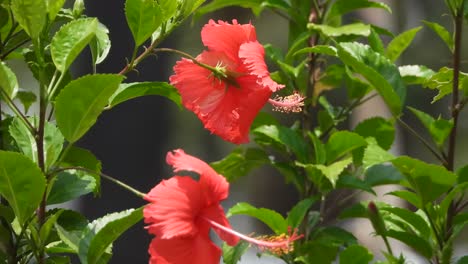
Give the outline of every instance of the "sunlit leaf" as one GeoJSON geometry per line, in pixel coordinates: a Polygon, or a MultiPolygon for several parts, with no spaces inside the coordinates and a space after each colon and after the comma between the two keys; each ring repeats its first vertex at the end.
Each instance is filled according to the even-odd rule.
{"type": "Polygon", "coordinates": [[[113,93],[118,89],[120,83],[123,79],[122,75],[100,74],[95,75],[88,75],[72,81],[63,89],[56,99],[56,116],[57,124],[66,139],[71,142],[74,142],[83,136],[90,127],[96,122],[97,118],[104,109],[113,93]]]}
{"type": "Polygon", "coordinates": [[[57,31],[52,39],[50,48],[53,61],[58,70],[65,73],[75,59],[91,40],[95,37],[95,33],[98,27],[98,22],[96,18],[85,18],[81,19],[75,20],[61,27],[58,32],[57,31]]]}
{"type": "Polygon", "coordinates": [[[327,163],[330,163],[345,155],[349,153],[353,150],[360,147],[364,146],[367,144],[364,138],[357,134],[352,132],[346,131],[340,131],[331,135],[327,143],[326,142],[327,163]]]}
{"type": "Polygon", "coordinates": [[[288,222],[278,213],[272,210],[264,208],[257,208],[247,203],[243,202],[244,203],[238,203],[229,209],[228,214],[227,212],[227,217],[230,217],[234,215],[247,215],[255,218],[266,224],[270,228],[277,234],[281,234],[287,232],[288,222]]]}
{"type": "MultiPolygon", "coordinates": [[[[18,82],[15,74],[5,63],[0,61],[0,89],[2,89],[5,94],[11,99],[15,97],[18,91],[18,82]]],[[[0,98],[2,98],[4,93],[0,93],[0,98]]]]}
{"type": "Polygon", "coordinates": [[[354,42],[352,43],[340,43],[338,46],[338,53],[341,60],[346,64],[350,66],[358,73],[365,77],[374,87],[382,97],[394,115],[398,115],[402,112],[402,107],[406,97],[406,89],[397,67],[389,60],[380,54],[374,51],[368,46],[354,42]]]}
{"type": "Polygon", "coordinates": [[[299,228],[300,225],[307,214],[311,206],[315,203],[317,199],[315,198],[307,198],[297,203],[289,212],[287,218],[288,226],[292,228],[299,228]]]}
{"type": "Polygon", "coordinates": [[[432,70],[423,65],[404,65],[406,66],[402,66],[398,67],[401,76],[406,84],[421,84],[425,82],[425,80],[432,76],[435,72],[432,70]]]}
{"type": "Polygon", "coordinates": [[[416,34],[422,27],[421,26],[406,31],[400,34],[393,39],[392,40],[388,45],[386,51],[386,55],[391,61],[395,61],[399,58],[401,54],[410,44],[413,40],[416,34]]]}
{"type": "Polygon", "coordinates": [[[162,20],[162,13],[157,1],[151,0],[126,0],[125,7],[125,13],[128,25],[132,33],[136,46],[139,46],[149,39],[154,32],[161,26],[162,20]]]}
{"type": "Polygon", "coordinates": [[[182,107],[181,102],[181,98],[179,94],[175,88],[171,85],[165,82],[140,82],[136,83],[122,83],[119,87],[109,99],[108,107],[111,108],[119,104],[131,99],[143,96],[152,95],[156,95],[163,96],[169,99],[175,103],[180,108],[182,107]]]}
{"type": "Polygon", "coordinates": [[[249,243],[242,241],[241,241],[236,245],[231,247],[224,242],[222,248],[223,256],[222,254],[223,262],[225,264],[237,264],[240,260],[242,256],[247,250],[249,247],[249,243]]]}
{"type": "Polygon", "coordinates": [[[106,26],[99,22],[95,33],[95,37],[89,43],[94,65],[101,63],[107,56],[109,52],[111,47],[111,43],[109,37],[109,31],[106,26]]]}
{"type": "Polygon", "coordinates": [[[327,25],[312,24],[308,24],[308,29],[318,31],[324,35],[328,37],[337,37],[345,35],[352,35],[365,36],[365,37],[369,36],[371,32],[371,28],[370,25],[368,25],[361,23],[355,23],[351,24],[345,25],[338,27],[334,27],[327,25]]]}
{"type": "Polygon", "coordinates": [[[82,264],[96,264],[101,263],[103,257],[107,258],[106,254],[110,253],[110,247],[115,240],[124,232],[138,222],[143,218],[143,207],[136,209],[129,209],[121,212],[109,214],[90,223],[84,232],[79,245],[79,256],[82,264]]]}
{"type": "Polygon", "coordinates": [[[20,25],[27,33],[32,39],[36,39],[39,37],[42,30],[45,25],[46,21],[47,13],[46,0],[11,0],[11,9],[14,15],[15,19],[20,25]]]}
{"type": "Polygon", "coordinates": [[[20,224],[23,224],[34,212],[38,206],[42,198],[46,185],[45,177],[41,171],[35,163],[25,156],[14,152],[0,151],[0,193],[9,203],[13,210],[20,224]]]}
{"type": "Polygon", "coordinates": [[[424,25],[425,24],[440,37],[452,52],[453,52],[454,48],[454,41],[451,33],[448,32],[448,30],[439,24],[435,22],[423,21],[424,25]]]}
{"type": "Polygon", "coordinates": [[[457,176],[440,165],[428,164],[419,160],[404,156],[402,156],[392,161],[393,165],[398,168],[400,172],[404,175],[413,189],[421,199],[423,207],[427,203],[432,202],[452,187],[456,180],[457,176]]]}

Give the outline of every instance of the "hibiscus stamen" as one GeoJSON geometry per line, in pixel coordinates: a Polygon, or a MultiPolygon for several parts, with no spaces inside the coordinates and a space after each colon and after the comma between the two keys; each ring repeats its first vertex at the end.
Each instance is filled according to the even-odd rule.
{"type": "Polygon", "coordinates": [[[274,106],[273,110],[276,111],[287,113],[294,112],[301,112],[304,105],[304,97],[295,91],[292,95],[282,97],[280,96],[276,96],[275,98],[271,99],[268,100],[269,103],[274,106]]]}
{"type": "Polygon", "coordinates": [[[253,245],[257,246],[258,249],[264,251],[268,251],[271,253],[278,255],[284,255],[294,250],[293,242],[303,237],[303,235],[297,235],[297,229],[292,230],[289,226],[288,230],[288,234],[283,234],[275,236],[263,236],[255,238],[245,235],[227,227],[218,223],[207,218],[203,217],[204,220],[214,227],[220,229],[225,232],[235,236],[253,245]]]}

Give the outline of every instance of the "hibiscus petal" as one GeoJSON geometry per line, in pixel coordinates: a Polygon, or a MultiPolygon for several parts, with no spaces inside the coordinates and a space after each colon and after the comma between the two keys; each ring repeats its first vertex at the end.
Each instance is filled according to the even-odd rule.
{"type": "Polygon", "coordinates": [[[226,55],[234,61],[238,61],[238,53],[240,45],[245,42],[256,41],[256,34],[254,26],[250,24],[244,24],[242,25],[238,24],[236,20],[233,20],[231,24],[221,21],[217,23],[210,19],[209,23],[204,26],[201,32],[202,41],[209,50],[214,51],[218,51],[226,53],[226,55]]]}
{"type": "Polygon", "coordinates": [[[199,117],[213,110],[219,104],[225,93],[225,84],[213,76],[212,72],[195,64],[191,60],[183,59],[178,61],[174,67],[175,74],[170,77],[170,81],[171,85],[175,86],[181,95],[183,105],[188,109],[194,112],[199,117]]]}
{"type": "Polygon", "coordinates": [[[182,170],[195,172],[199,174],[200,178],[199,182],[201,190],[205,196],[206,201],[206,205],[210,205],[214,203],[219,203],[219,201],[226,199],[228,196],[229,184],[224,177],[220,175],[215,171],[207,164],[203,161],[197,158],[187,154],[183,150],[179,149],[172,152],[168,152],[166,157],[166,161],[169,165],[173,166],[175,173],[182,170]]]}
{"type": "Polygon", "coordinates": [[[203,205],[203,201],[201,187],[199,183],[190,177],[174,176],[168,180],[164,180],[156,186],[143,198],[151,203],[146,205],[143,211],[144,219],[145,223],[150,224],[147,228],[150,233],[165,239],[169,239],[174,237],[187,236],[193,236],[199,231],[195,223],[195,218],[200,211],[203,205]]]}
{"type": "Polygon", "coordinates": [[[239,49],[239,56],[243,62],[246,68],[250,75],[255,75],[259,78],[258,83],[263,86],[269,88],[274,93],[285,86],[278,84],[271,79],[270,75],[264,60],[264,48],[260,43],[256,41],[246,43],[242,44],[239,49]]]}
{"type": "Polygon", "coordinates": [[[149,246],[150,260],[149,264],[184,264],[188,263],[197,264],[218,264],[221,256],[221,250],[216,245],[212,243],[207,235],[198,235],[194,237],[184,238],[164,239],[154,238],[149,246]]]}
{"type": "MultiPolygon", "coordinates": [[[[211,220],[230,229],[232,229],[230,224],[224,213],[224,209],[218,204],[219,205],[214,205],[206,208],[201,211],[200,216],[211,220]]],[[[239,241],[239,238],[236,236],[228,233],[218,228],[211,226],[221,239],[231,246],[235,246],[239,241]]],[[[206,223],[207,225],[207,222],[203,222],[206,223]]]]}

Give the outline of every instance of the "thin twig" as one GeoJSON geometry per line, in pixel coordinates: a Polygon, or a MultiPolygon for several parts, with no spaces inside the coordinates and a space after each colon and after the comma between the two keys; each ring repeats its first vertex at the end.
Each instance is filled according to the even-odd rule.
{"type": "Polygon", "coordinates": [[[435,149],[418,133],[410,126],[400,118],[396,118],[396,119],[401,125],[415,136],[441,163],[445,166],[447,165],[447,160],[444,159],[443,155],[442,155],[435,149]]]}
{"type": "Polygon", "coordinates": [[[91,174],[98,175],[120,186],[129,191],[142,198],[146,195],[146,194],[114,178],[104,173],[95,171],[90,169],[78,166],[73,166],[71,167],[65,167],[54,170],[50,175],[53,175],[63,171],[72,170],[78,170],[86,172],[91,174]]]}
{"type": "Polygon", "coordinates": [[[33,125],[31,124],[27,118],[16,105],[6,92],[1,88],[0,87],[0,92],[5,101],[8,105],[9,107],[15,114],[17,116],[21,119],[28,129],[32,135],[36,135],[36,131],[37,132],[33,125]]]}

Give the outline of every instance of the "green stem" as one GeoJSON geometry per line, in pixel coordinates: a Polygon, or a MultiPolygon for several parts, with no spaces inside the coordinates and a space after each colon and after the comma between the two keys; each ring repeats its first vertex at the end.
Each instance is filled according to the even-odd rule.
{"type": "Polygon", "coordinates": [[[48,88],[47,89],[47,100],[49,101],[53,99],[56,92],[59,86],[65,75],[65,73],[61,73],[60,76],[56,82],[55,82],[52,87],[52,84],[55,79],[55,74],[58,72],[54,73],[54,77],[51,82],[48,88]]]}
{"type": "Polygon", "coordinates": [[[400,124],[417,138],[433,155],[445,166],[447,165],[447,160],[445,159],[444,158],[442,154],[441,154],[435,149],[418,133],[410,126],[400,118],[396,118],[396,119],[400,124]]]}
{"type": "Polygon", "coordinates": [[[86,172],[91,174],[98,175],[118,185],[136,195],[141,198],[143,198],[146,194],[137,190],[134,188],[110,176],[101,172],[97,172],[93,170],[82,167],[76,166],[72,166],[74,167],[66,167],[55,170],[50,174],[52,175],[58,173],[62,171],[71,170],[78,170],[86,172]]]}
{"type": "Polygon", "coordinates": [[[17,116],[21,119],[24,124],[28,129],[31,134],[34,135],[36,134],[36,130],[32,124],[31,124],[27,118],[20,110],[6,92],[1,88],[0,87],[0,92],[2,95],[2,96],[9,107],[15,114],[17,116]]]}
{"type": "MultiPolygon", "coordinates": [[[[458,118],[461,110],[465,104],[463,99],[460,103],[459,94],[460,70],[461,53],[464,12],[464,0],[461,5],[457,8],[455,16],[454,50],[453,59],[453,79],[452,94],[451,111],[453,122],[453,127],[449,136],[449,142],[447,158],[448,163],[446,167],[449,171],[454,171],[455,165],[455,154],[457,139],[458,118]]],[[[444,242],[449,242],[452,238],[452,233],[453,219],[457,212],[457,207],[452,200],[448,209],[446,221],[444,226],[445,230],[444,242]]]]}
{"type": "Polygon", "coordinates": [[[443,240],[441,237],[440,233],[437,228],[437,227],[434,222],[431,215],[429,213],[426,208],[423,208],[423,211],[424,213],[427,217],[429,221],[432,231],[433,231],[436,238],[437,242],[438,245],[440,250],[444,249],[443,248],[443,240]]]}

